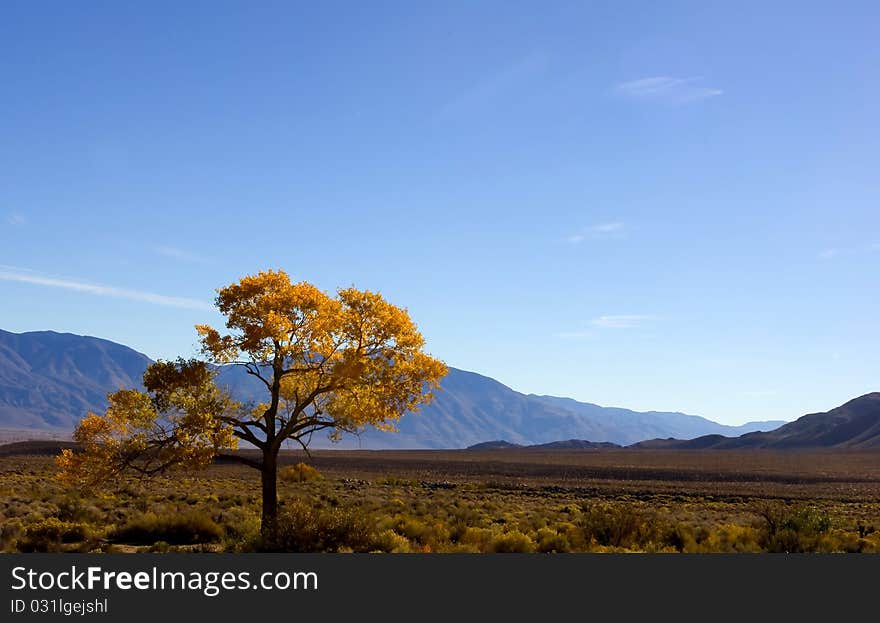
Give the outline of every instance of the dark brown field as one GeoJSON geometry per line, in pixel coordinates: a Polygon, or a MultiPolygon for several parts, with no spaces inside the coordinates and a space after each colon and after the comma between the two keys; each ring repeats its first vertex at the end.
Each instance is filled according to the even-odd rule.
{"type": "MultiPolygon", "coordinates": [[[[594,489],[609,493],[643,491],[647,493],[674,492],[779,498],[826,499],[857,501],[880,501],[880,452],[764,451],[656,451],[623,449],[591,451],[542,451],[520,450],[472,451],[312,451],[312,464],[324,473],[342,477],[374,478],[390,474],[401,477],[458,482],[483,482],[490,480],[529,487],[554,487],[573,490],[594,489]]],[[[286,463],[308,460],[301,452],[290,452],[283,458],[286,463]]]]}
{"type": "MultiPolygon", "coordinates": [[[[834,551],[871,552],[880,550],[880,452],[785,451],[517,450],[455,451],[350,451],[318,450],[307,456],[303,452],[283,451],[280,494],[290,531],[286,549],[297,551],[669,551],[702,552],[757,551],[834,551]],[[305,462],[320,473],[293,466],[305,462]]],[[[60,444],[42,441],[0,446],[0,544],[4,550],[65,551],[207,550],[246,551],[258,550],[259,478],[256,471],[236,463],[218,463],[201,473],[172,475],[148,481],[126,480],[109,490],[79,493],[64,490],[55,479],[52,458],[60,444]]]]}

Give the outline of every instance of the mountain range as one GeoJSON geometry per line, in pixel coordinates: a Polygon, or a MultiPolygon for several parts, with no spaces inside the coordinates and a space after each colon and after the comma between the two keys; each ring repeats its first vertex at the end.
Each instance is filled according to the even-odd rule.
{"type": "Polygon", "coordinates": [[[702,436],[691,440],[671,439],[656,439],[634,444],[637,448],[660,449],[795,449],[818,448],[855,449],[880,449],[880,392],[873,392],[854,399],[827,412],[813,413],[805,415],[772,431],[747,433],[734,438],[717,435],[702,436]]]}
{"type": "Polygon", "coordinates": [[[621,448],[620,445],[609,442],[592,442],[587,440],[572,439],[568,440],[552,442],[541,444],[523,445],[510,443],[504,440],[498,440],[478,443],[468,447],[467,450],[514,450],[518,449],[535,450],[604,450],[617,448],[621,448]]]}
{"type": "Polygon", "coordinates": [[[20,429],[48,429],[68,431],[90,410],[101,412],[105,406],[107,393],[123,387],[140,387],[144,370],[152,362],[149,358],[125,346],[101,339],[51,331],[16,334],[0,330],[0,427],[20,429]]]}
{"type": "MultiPolygon", "coordinates": [[[[462,448],[493,439],[503,439],[518,445],[534,445],[577,439],[626,445],[654,438],[692,439],[711,435],[731,437],[751,432],[777,429],[783,421],[753,422],[740,426],[726,426],[698,416],[674,412],[641,412],[580,402],[572,399],[519,393],[491,378],[451,367],[432,403],[418,413],[405,415],[398,424],[399,431],[392,434],[369,429],[357,437],[348,436],[335,447],[390,448],[462,448]]],[[[41,437],[49,432],[69,433],[88,411],[102,412],[106,405],[106,394],[124,387],[140,388],[143,371],[152,361],[146,356],[126,346],[99,338],[47,331],[16,334],[0,330],[0,429],[32,430],[41,437]]],[[[217,383],[226,386],[235,397],[244,401],[259,396],[260,382],[245,374],[241,367],[221,367],[217,383]]],[[[324,438],[312,440],[317,447],[330,445],[324,438]]]]}

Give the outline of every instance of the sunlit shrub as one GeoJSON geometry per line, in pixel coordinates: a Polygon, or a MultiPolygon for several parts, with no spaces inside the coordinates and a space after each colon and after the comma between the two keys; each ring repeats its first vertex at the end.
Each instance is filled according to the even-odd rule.
{"type": "Polygon", "coordinates": [[[830,542],[824,536],[831,528],[831,521],[828,515],[811,506],[797,506],[791,507],[783,503],[775,502],[766,502],[756,507],[756,512],[764,519],[763,548],[770,552],[785,553],[820,551],[830,542]]]}
{"type": "Polygon", "coordinates": [[[559,553],[571,551],[571,544],[565,534],[561,534],[554,529],[548,528],[540,528],[537,532],[535,538],[537,545],[537,551],[549,553],[552,552],[559,553]]]}
{"type": "Polygon", "coordinates": [[[378,551],[394,553],[407,553],[412,551],[411,544],[408,538],[398,534],[392,530],[386,530],[375,536],[375,547],[378,551]]]}
{"type": "Polygon", "coordinates": [[[149,545],[162,541],[175,545],[217,542],[224,536],[224,530],[210,517],[193,509],[168,516],[160,516],[154,513],[146,513],[131,520],[111,533],[110,537],[113,542],[143,545],[149,545]]]}
{"type": "Polygon", "coordinates": [[[420,545],[427,547],[427,551],[436,551],[451,541],[452,531],[441,521],[426,521],[403,514],[398,514],[379,522],[380,530],[390,529],[399,534],[420,545]]]}
{"type": "Polygon", "coordinates": [[[627,504],[598,504],[587,508],[577,521],[587,541],[592,541],[601,546],[608,546],[616,548],[637,549],[656,544],[662,540],[663,533],[668,532],[668,528],[655,514],[639,509],[627,504]]]}
{"type": "Polygon", "coordinates": [[[476,527],[467,527],[458,541],[463,544],[471,547],[478,551],[487,551],[489,545],[493,539],[496,533],[491,529],[476,527]]]}
{"type": "Polygon", "coordinates": [[[517,530],[513,530],[494,536],[490,542],[488,551],[495,553],[529,553],[535,551],[535,543],[529,536],[517,530]]]}
{"type": "Polygon", "coordinates": [[[709,532],[702,544],[703,551],[718,553],[756,553],[762,551],[761,542],[761,534],[759,530],[751,526],[735,525],[723,525],[709,532]]]}
{"type": "Polygon", "coordinates": [[[296,483],[308,482],[322,479],[323,477],[317,469],[303,462],[299,462],[294,465],[286,466],[279,469],[278,474],[279,479],[283,482],[296,483]]]}
{"type": "Polygon", "coordinates": [[[0,551],[15,551],[14,547],[19,537],[22,533],[22,525],[21,521],[17,519],[3,518],[0,522],[0,551]]]}
{"type": "Polygon", "coordinates": [[[265,543],[263,547],[271,551],[304,552],[369,551],[373,549],[374,541],[374,532],[364,519],[341,508],[335,508],[328,510],[319,509],[298,499],[287,505],[279,517],[276,540],[271,543],[265,543]]]}
{"type": "Polygon", "coordinates": [[[51,517],[25,527],[23,535],[18,541],[17,545],[19,550],[23,552],[53,552],[63,550],[62,545],[84,541],[89,538],[90,532],[87,526],[79,523],[64,522],[54,517],[51,517]]]}

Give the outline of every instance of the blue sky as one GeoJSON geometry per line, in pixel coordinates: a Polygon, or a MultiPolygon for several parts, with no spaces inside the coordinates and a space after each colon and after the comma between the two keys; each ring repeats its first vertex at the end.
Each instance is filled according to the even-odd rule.
{"type": "Polygon", "coordinates": [[[327,290],[350,284],[379,291],[409,310],[427,338],[430,351],[451,365],[484,373],[517,389],[639,409],[681,410],[732,424],[757,419],[792,419],[880,388],[878,268],[880,264],[880,48],[875,41],[880,12],[875,2],[802,3],[494,2],[400,3],[116,3],[4,2],[0,37],[0,328],[13,331],[55,329],[121,341],[155,358],[195,353],[194,323],[221,321],[210,306],[214,289],[256,270],[280,267],[327,290]]]}

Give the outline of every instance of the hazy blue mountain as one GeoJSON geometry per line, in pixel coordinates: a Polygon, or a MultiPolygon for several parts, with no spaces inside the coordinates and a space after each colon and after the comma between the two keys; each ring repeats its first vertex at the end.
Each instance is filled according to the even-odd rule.
{"type": "Polygon", "coordinates": [[[676,439],[655,439],[639,443],[638,447],[661,449],[739,449],[762,448],[785,449],[830,448],[865,449],[880,449],[880,392],[873,392],[857,398],[827,412],[807,414],[770,432],[752,432],[734,438],[715,435],[686,440],[676,439]]]}
{"type": "Polygon", "coordinates": [[[467,447],[466,450],[508,450],[521,449],[527,447],[517,444],[513,444],[504,440],[493,440],[475,444],[467,447]]]}
{"type": "Polygon", "coordinates": [[[540,444],[536,444],[527,446],[523,446],[518,444],[512,444],[504,440],[496,440],[475,444],[465,449],[469,450],[606,450],[610,449],[621,448],[619,445],[609,442],[594,442],[586,440],[570,439],[540,444]]]}
{"type": "MultiPolygon", "coordinates": [[[[347,437],[339,447],[390,448],[464,448],[487,440],[504,439],[514,444],[531,445],[576,439],[625,445],[656,437],[689,438],[712,434],[729,435],[762,427],[773,429],[782,422],[728,427],[697,416],[663,412],[639,412],[578,402],[571,399],[521,394],[486,376],[453,368],[445,378],[434,402],[419,413],[406,415],[399,423],[398,434],[367,430],[359,438],[347,437]]],[[[142,374],[150,359],[134,350],[106,340],[48,331],[18,334],[0,331],[0,428],[44,431],[53,429],[70,430],[89,410],[100,412],[106,407],[106,394],[122,387],[140,387],[142,374]]],[[[263,400],[260,382],[246,374],[241,367],[224,367],[218,374],[219,384],[226,386],[240,400],[263,400]]],[[[325,435],[315,435],[315,446],[329,445],[325,435]]]]}
{"type": "MultiPolygon", "coordinates": [[[[612,423],[619,435],[629,440],[623,443],[635,443],[654,430],[675,430],[679,432],[671,436],[686,439],[712,434],[735,436],[750,432],[773,430],[786,423],[785,421],[756,421],[737,426],[731,426],[720,424],[702,417],[676,412],[660,412],[656,411],[638,412],[627,409],[612,407],[604,407],[594,404],[576,401],[572,399],[549,396],[532,396],[539,399],[590,418],[600,418],[605,422],[612,423]]],[[[662,435],[651,435],[657,437],[662,435]]]]}
{"type": "MultiPolygon", "coordinates": [[[[399,432],[387,433],[370,429],[365,431],[357,438],[349,436],[336,446],[341,447],[385,448],[463,448],[488,439],[506,439],[514,443],[528,444],[577,437],[589,438],[614,436],[615,431],[597,419],[583,418],[570,411],[521,394],[488,377],[452,368],[442,382],[442,391],[437,392],[435,401],[417,413],[404,416],[398,424],[399,432]]],[[[235,396],[250,398],[260,396],[261,386],[259,381],[245,374],[239,366],[220,370],[219,383],[226,386],[235,396]]],[[[319,445],[325,445],[323,435],[312,440],[319,445]]]]}
{"type": "Polygon", "coordinates": [[[0,426],[7,428],[48,429],[72,429],[76,422],[90,410],[102,410],[106,404],[106,394],[122,387],[140,387],[143,371],[150,362],[149,358],[129,348],[107,340],[50,331],[16,334],[0,330],[0,426]]]}
{"type": "Polygon", "coordinates": [[[609,442],[595,442],[587,440],[573,439],[565,440],[533,445],[527,448],[539,450],[591,450],[620,448],[620,445],[609,442]]]}
{"type": "MultiPolygon", "coordinates": [[[[687,438],[710,434],[737,434],[737,427],[728,427],[703,418],[679,413],[653,412],[642,413],[624,409],[603,407],[570,399],[521,394],[488,377],[452,368],[442,383],[443,391],[437,393],[436,400],[418,415],[404,417],[395,436],[369,431],[362,438],[363,447],[373,447],[377,444],[399,447],[466,447],[488,440],[502,439],[519,445],[534,445],[573,439],[628,445],[648,438],[661,436],[687,438]]],[[[744,430],[772,430],[785,422],[745,425],[744,430]]]]}

